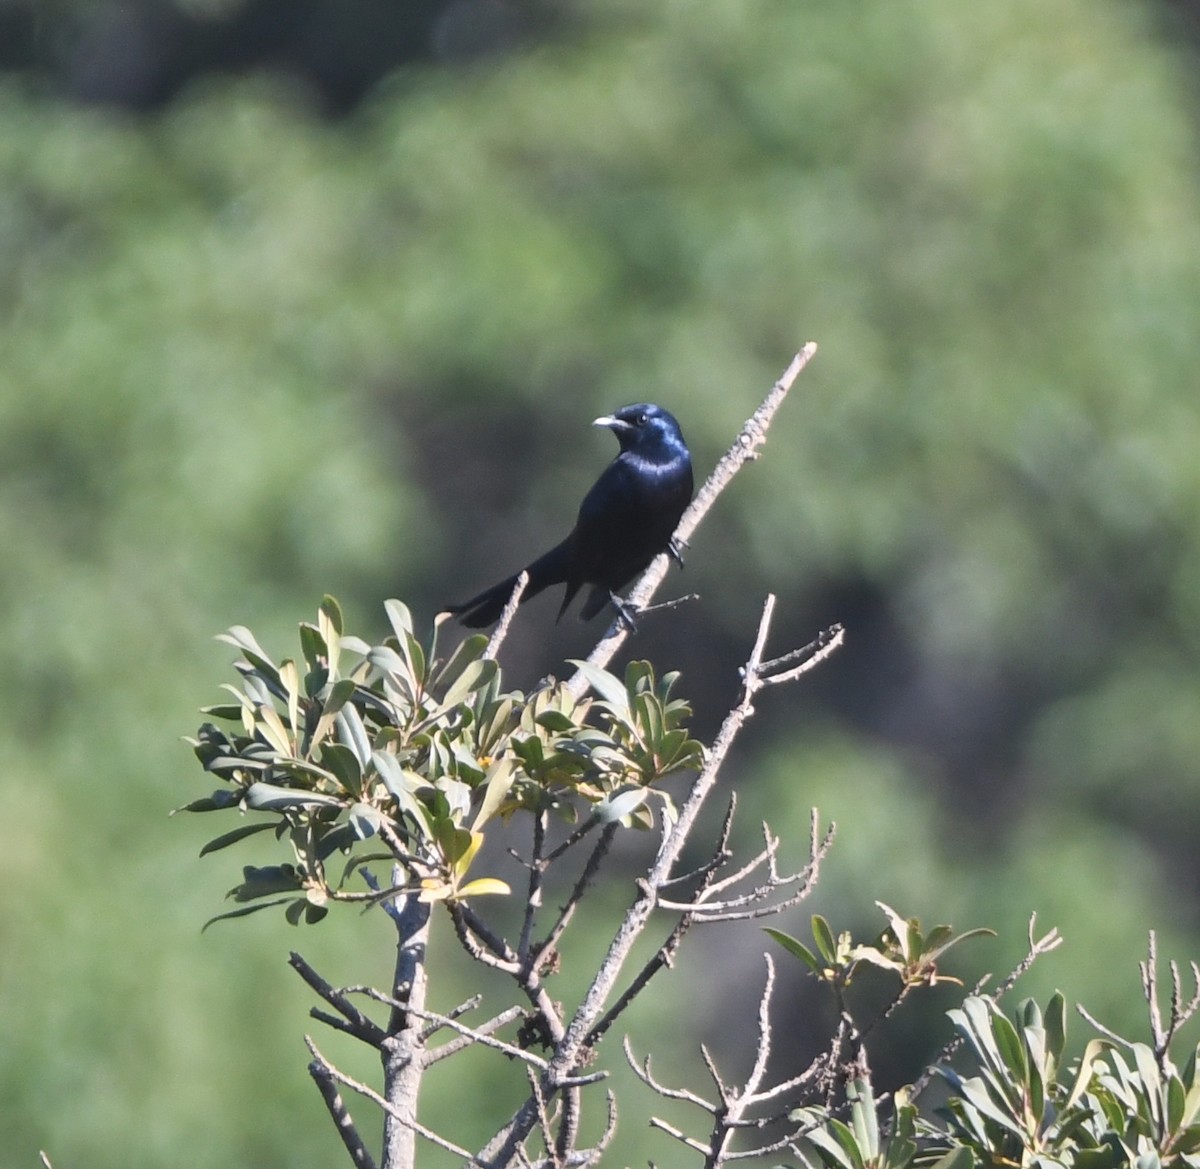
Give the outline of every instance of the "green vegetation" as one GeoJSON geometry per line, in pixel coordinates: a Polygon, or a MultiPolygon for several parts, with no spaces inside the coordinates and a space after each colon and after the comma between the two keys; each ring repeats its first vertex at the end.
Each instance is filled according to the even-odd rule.
{"type": "MultiPolygon", "coordinates": [[[[464,68],[409,67],[391,76],[344,122],[323,121],[300,85],[267,74],[202,78],[158,112],[134,115],[64,104],[10,79],[0,101],[0,461],[7,765],[0,783],[0,1126],[14,1162],[45,1146],[63,1166],[253,1165],[326,1166],[339,1152],[305,1076],[298,1034],[309,1002],[280,958],[292,936],[282,914],[198,934],[229,883],[215,864],[197,862],[205,818],[164,818],[192,793],[186,735],[225,671],[212,633],[243,622],[276,647],[326,591],[363,627],[397,594],[426,616],[557,536],[607,451],[588,445],[587,420],[623,402],[655,397],[678,414],[703,470],[803,340],[822,351],[773,432],[771,449],[697,535],[683,580],[704,596],[649,631],[657,671],[680,668],[701,722],[722,710],[764,592],[774,590],[790,632],[846,620],[847,651],[795,696],[764,699],[759,741],[730,767],[748,825],[760,814],[788,839],[804,839],[811,805],[840,822],[839,846],[821,885],[821,913],[861,926],[874,899],[999,931],[963,956],[1002,969],[1033,910],[1067,938],[1022,991],[1045,1003],[1057,985],[1127,1035],[1139,1016],[1128,978],[1151,925],[1172,953],[1195,953],[1200,561],[1200,418],[1195,391],[1200,284],[1194,61],[1124,0],[1025,0],[981,9],[944,0],[643,6],[608,0],[558,39],[464,68]],[[712,657],[694,653],[696,627],[711,632],[712,657]]],[[[387,978],[389,935],[344,914],[306,933],[306,955],[333,979],[387,978]]],[[[509,643],[522,682],[560,669],[587,641],[531,606],[509,643]]],[[[936,1048],[946,1021],[933,1009],[919,1031],[936,1048]]],[[[624,1164],[653,1155],[630,1143],[624,1164]]]]}

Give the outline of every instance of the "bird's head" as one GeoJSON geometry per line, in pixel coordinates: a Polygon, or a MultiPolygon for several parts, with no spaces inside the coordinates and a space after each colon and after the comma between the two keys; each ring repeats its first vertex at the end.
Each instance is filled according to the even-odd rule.
{"type": "Polygon", "coordinates": [[[641,403],[626,406],[612,414],[595,419],[593,425],[611,429],[617,437],[622,451],[649,452],[660,447],[686,450],[678,422],[668,411],[656,405],[641,403]]]}

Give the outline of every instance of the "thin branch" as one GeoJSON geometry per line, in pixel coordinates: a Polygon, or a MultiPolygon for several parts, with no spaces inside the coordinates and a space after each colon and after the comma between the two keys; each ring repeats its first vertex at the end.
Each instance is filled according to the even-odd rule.
{"type": "Polygon", "coordinates": [[[610,848],[618,827],[615,821],[605,826],[583,869],[546,938],[535,948],[538,961],[551,954],[569,924],[580,901],[595,877],[600,865],[610,848]]]}
{"type": "Polygon", "coordinates": [[[530,1073],[528,1077],[532,1096],[536,1103],[538,1115],[538,1126],[541,1130],[543,1143],[549,1154],[549,1162],[553,1169],[562,1169],[563,1163],[553,1132],[546,1099],[539,1077],[530,1073]]]}
{"type": "Polygon", "coordinates": [[[1103,1036],[1116,1044],[1127,1049],[1134,1045],[1128,1040],[1124,1038],[1102,1024],[1081,1004],[1076,1004],[1076,1010],[1085,1021],[1103,1036]]]}
{"type": "Polygon", "coordinates": [[[635,1058],[629,1038],[626,1035],[623,1039],[623,1049],[632,1070],[640,1079],[656,1093],[664,1098],[680,1100],[691,1103],[712,1114],[716,1112],[717,1106],[688,1089],[678,1088],[670,1088],[655,1079],[651,1070],[651,1055],[647,1055],[640,1065],[635,1058]]]}
{"type": "Polygon", "coordinates": [[[450,1040],[438,1047],[429,1050],[424,1061],[427,1067],[468,1047],[479,1044],[499,1050],[510,1057],[544,1067],[547,1061],[515,1045],[493,1038],[494,1032],[523,1016],[524,1012],[519,1006],[512,1006],[477,1027],[469,1027],[459,1023],[450,1017],[427,1011],[413,1011],[417,1016],[433,1024],[423,1032],[428,1034],[439,1029],[449,1028],[458,1033],[459,1038],[450,1040]]]}
{"type": "Polygon", "coordinates": [[[532,934],[535,927],[537,913],[542,905],[542,885],[545,869],[543,858],[546,829],[546,813],[540,807],[533,815],[533,839],[531,856],[528,865],[529,874],[526,898],[517,948],[518,959],[524,964],[528,959],[532,934]]]}
{"type": "MultiPolygon", "coordinates": [[[[467,1039],[470,1043],[490,1047],[518,1060],[528,1063],[542,1070],[548,1066],[548,1061],[513,1044],[497,1039],[485,1029],[469,1027],[438,1013],[410,1008],[411,1012],[417,1017],[441,1027],[448,1027],[467,1039]]],[[[512,1007],[489,1022],[496,1024],[495,1030],[523,1014],[520,1007],[512,1007]]],[[[438,1048],[435,1053],[440,1059],[444,1048],[438,1048]]]]}
{"type": "Polygon", "coordinates": [[[709,883],[705,891],[709,897],[721,892],[745,879],[765,863],[773,861],[778,849],[779,839],[772,835],[766,823],[762,824],[766,847],[735,871],[709,883]]]}
{"type": "Polygon", "coordinates": [[[487,659],[494,659],[507,635],[509,628],[529,582],[529,573],[523,570],[518,577],[513,590],[503,610],[499,621],[491,635],[483,656],[487,659]]]}
{"type": "Polygon", "coordinates": [[[320,1015],[317,1008],[312,1008],[311,1013],[325,1023],[347,1032],[376,1049],[380,1047],[386,1035],[385,1030],[364,1014],[346,997],[346,993],[335,988],[329,983],[296,951],[289,954],[288,962],[314,992],[328,1003],[344,1017],[345,1023],[320,1015]]]}
{"type": "Polygon", "coordinates": [[[713,1153],[710,1147],[692,1138],[673,1125],[658,1117],[652,1116],[649,1121],[649,1127],[658,1128],[674,1138],[687,1147],[702,1154],[707,1158],[713,1153]]]}
{"type": "Polygon", "coordinates": [[[762,664],[760,671],[764,684],[773,685],[794,681],[818,666],[840,647],[844,641],[845,631],[844,626],[838,623],[823,631],[818,637],[804,647],[762,664]],[[797,658],[802,659],[794,668],[780,672],[773,672],[780,666],[797,658]]]}
{"type": "Polygon", "coordinates": [[[309,1064],[309,1072],[320,1093],[353,1164],[360,1169],[377,1169],[374,1160],[367,1149],[337,1088],[336,1079],[329,1064],[319,1055],[309,1064]]]}
{"type": "Polygon", "coordinates": [[[520,971],[521,965],[516,956],[506,944],[483,925],[474,914],[468,914],[466,905],[461,902],[448,902],[447,907],[459,942],[474,960],[514,975],[520,971]]]}
{"type": "MultiPolygon", "coordinates": [[[[758,1038],[754,1063],[743,1088],[742,1099],[744,1103],[753,1102],[766,1071],[771,1049],[772,1035],[770,1017],[770,1007],[775,981],[775,966],[771,956],[768,952],[764,957],[766,962],[767,972],[763,990],[759,1000],[758,1019],[758,1038]]],[[[744,1106],[740,1111],[744,1113],[744,1106]]]]}
{"type": "MultiPolygon", "coordinates": [[[[698,924],[706,925],[718,922],[750,920],[778,914],[806,899],[814,887],[819,876],[820,866],[832,845],[837,825],[830,824],[823,838],[819,839],[819,821],[814,808],[810,831],[810,861],[800,872],[781,878],[775,868],[775,849],[768,831],[769,846],[734,876],[745,876],[765,862],[770,864],[770,881],[738,896],[715,902],[706,900],[704,894],[699,894],[693,902],[675,902],[660,898],[659,907],[680,910],[686,909],[693,913],[698,924]],[[798,887],[780,901],[757,905],[775,892],[798,883],[798,887]]],[[[729,885],[730,877],[712,885],[713,890],[729,885]]]]}
{"type": "Polygon", "coordinates": [[[547,854],[545,859],[547,864],[554,862],[586,836],[600,824],[599,818],[593,814],[587,817],[569,836],[547,854]]]}
{"type": "MultiPolygon", "coordinates": [[[[671,967],[683,939],[695,918],[689,906],[685,905],[678,921],[664,942],[590,1032],[585,1043],[589,1047],[594,1046],[660,970],[671,967]]],[[[728,846],[736,804],[736,796],[731,796],[710,859],[699,869],[703,879],[695,896],[700,897],[713,884],[718,867],[728,855],[728,846]]],[[[660,898],[659,905],[665,904],[660,898]]]]}
{"type": "Polygon", "coordinates": [[[568,1159],[568,1166],[579,1166],[583,1169],[597,1163],[610,1144],[616,1132],[618,1115],[617,1111],[615,1094],[610,1089],[607,1093],[608,1113],[605,1130],[595,1145],[588,1149],[578,1151],[568,1159]]]}
{"type": "Polygon", "coordinates": [[[310,1037],[305,1036],[305,1041],[315,1061],[331,1079],[371,1100],[397,1121],[431,1143],[474,1163],[475,1159],[469,1151],[454,1144],[403,1113],[386,1099],[367,1085],[343,1073],[322,1054],[310,1037]]]}

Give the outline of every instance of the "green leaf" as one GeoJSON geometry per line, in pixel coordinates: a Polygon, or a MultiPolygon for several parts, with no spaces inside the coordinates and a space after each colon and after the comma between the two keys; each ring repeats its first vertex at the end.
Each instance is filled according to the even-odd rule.
{"type": "Polygon", "coordinates": [[[837,951],[835,939],[828,922],[821,914],[813,914],[811,921],[813,936],[818,949],[826,964],[831,965],[835,963],[837,951]]]}
{"type": "Polygon", "coordinates": [[[323,710],[313,730],[311,744],[319,744],[326,738],[337,716],[356,691],[357,685],[353,679],[340,679],[331,686],[323,704],[323,710]]]}
{"type": "Polygon", "coordinates": [[[317,668],[322,661],[327,658],[327,646],[319,630],[309,622],[300,622],[299,627],[299,633],[302,655],[310,670],[317,668]]]}
{"type": "Polygon", "coordinates": [[[538,714],[535,719],[537,725],[555,734],[567,734],[578,730],[577,725],[571,718],[561,711],[557,710],[547,710],[538,714]]]}
{"type": "Polygon", "coordinates": [[[241,705],[233,704],[216,704],[200,708],[200,714],[226,721],[236,722],[241,720],[243,709],[241,705]]]}
{"type": "Polygon", "coordinates": [[[631,722],[631,716],[628,693],[622,681],[612,674],[585,661],[572,659],[570,663],[584,676],[590,686],[608,706],[612,713],[626,723],[631,722]]]}
{"type": "Polygon", "coordinates": [[[511,888],[503,881],[497,878],[484,877],[475,879],[460,887],[457,891],[456,898],[461,899],[473,896],[494,895],[511,895],[511,888]]]}
{"type": "Polygon", "coordinates": [[[494,659],[481,659],[467,664],[447,691],[440,705],[444,709],[457,706],[470,695],[485,688],[498,673],[498,665],[494,659]]]}
{"type": "Polygon", "coordinates": [[[225,633],[217,635],[216,640],[229,644],[240,650],[254,667],[261,670],[270,677],[277,677],[277,671],[273,662],[259,644],[250,630],[243,625],[233,625],[225,633]]]}
{"type": "Polygon", "coordinates": [[[796,938],[772,927],[764,927],[764,931],[794,956],[800,959],[815,973],[820,973],[822,969],[822,964],[814,953],[796,938]]]}
{"type": "Polygon", "coordinates": [[[1024,1139],[1024,1128],[1006,1107],[1002,1108],[994,1099],[988,1090],[987,1084],[981,1077],[955,1077],[954,1081],[962,1098],[980,1113],[1020,1139],[1024,1139]]]}
{"type": "Polygon", "coordinates": [[[233,919],[247,916],[251,914],[291,903],[293,899],[285,898],[266,903],[262,903],[224,912],[207,920],[201,928],[202,934],[211,925],[220,921],[233,919]]]}
{"type": "Polygon", "coordinates": [[[300,709],[300,680],[298,668],[293,660],[289,659],[283,662],[280,669],[280,680],[286,694],[289,727],[293,736],[297,735],[301,726],[300,709]]]}
{"type": "Polygon", "coordinates": [[[1056,1064],[1062,1059],[1063,1049],[1067,1047],[1067,1000],[1063,998],[1061,991],[1056,990],[1046,1005],[1045,1021],[1046,1039],[1046,1049],[1056,1064]]]}
{"type": "Polygon", "coordinates": [[[484,794],[471,826],[477,832],[498,810],[511,789],[514,780],[515,762],[511,757],[506,756],[493,762],[486,774],[484,794]]]}
{"type": "Polygon", "coordinates": [[[637,787],[615,793],[597,803],[594,808],[594,814],[600,823],[609,823],[623,821],[632,814],[646,802],[649,790],[644,787],[637,787]]]}
{"type": "Polygon", "coordinates": [[[882,910],[888,920],[891,931],[906,960],[912,957],[909,934],[910,924],[908,920],[900,916],[897,912],[881,901],[876,901],[877,907],[882,910]]]}
{"type": "Polygon", "coordinates": [[[205,812],[224,809],[239,806],[242,798],[240,793],[226,789],[218,789],[209,796],[196,799],[173,810],[171,814],[184,811],[191,812],[205,812]]]}
{"type": "Polygon", "coordinates": [[[1131,1048],[1137,1070],[1144,1086],[1144,1097],[1149,1107],[1151,1116],[1156,1126],[1161,1130],[1164,1126],[1165,1119],[1162,1113],[1162,1103],[1163,1087],[1159,1070],[1152,1051],[1145,1043],[1134,1043],[1131,1048]]]}
{"type": "Polygon", "coordinates": [[[974,1159],[970,1150],[963,1146],[959,1146],[946,1153],[930,1166],[929,1169],[973,1169],[974,1159]]]}
{"type": "Polygon", "coordinates": [[[878,1157],[880,1147],[878,1125],[874,1099],[870,1081],[863,1077],[857,1077],[847,1085],[847,1098],[851,1106],[851,1127],[864,1160],[873,1161],[878,1157]]]}
{"type": "Polygon", "coordinates": [[[1072,1169],[1114,1169],[1121,1158],[1112,1144],[1104,1143],[1095,1148],[1080,1148],[1075,1152],[1072,1164],[1072,1169]]]}
{"type": "Polygon", "coordinates": [[[246,789],[243,799],[247,807],[256,810],[280,811],[301,808],[330,806],[335,807],[341,805],[342,801],[334,797],[314,792],[306,792],[280,787],[262,782],[256,782],[246,789]]]}
{"type": "MultiPolygon", "coordinates": [[[[824,1127],[816,1127],[804,1134],[804,1138],[818,1150],[826,1164],[836,1169],[857,1169],[861,1164],[861,1157],[857,1162],[847,1150],[845,1141],[838,1137],[845,1133],[852,1145],[853,1139],[843,1124],[835,1119],[826,1119],[824,1127]]],[[[797,1120],[806,1119],[796,1114],[792,1114],[791,1118],[797,1120]]],[[[805,1113],[816,1113],[815,1109],[798,1110],[805,1113]]]]}
{"type": "Polygon", "coordinates": [[[359,840],[365,840],[375,835],[384,821],[384,817],[376,807],[361,803],[355,803],[350,809],[347,822],[359,840]]]}
{"type": "Polygon", "coordinates": [[[490,639],[484,634],[473,634],[464,638],[455,649],[445,664],[441,666],[435,680],[435,688],[443,694],[452,686],[466,668],[480,660],[490,639]]]}
{"type": "Polygon", "coordinates": [[[266,703],[255,706],[255,713],[257,718],[256,729],[280,756],[290,756],[294,754],[294,746],[288,731],[274,707],[266,703]]]}
{"type": "Polygon", "coordinates": [[[201,848],[199,855],[204,856],[225,848],[252,835],[265,831],[276,831],[277,824],[269,822],[260,822],[241,826],[210,841],[201,848]]]}
{"type": "Polygon", "coordinates": [[[351,748],[341,743],[327,743],[321,749],[321,764],[336,776],[341,786],[358,798],[362,793],[362,772],[358,758],[351,748]]]}
{"type": "Polygon", "coordinates": [[[1103,1039],[1097,1038],[1089,1041],[1085,1048],[1076,1071],[1074,1082],[1063,1107],[1065,1113],[1077,1105],[1091,1086],[1096,1063],[1099,1058],[1110,1046],[1109,1042],[1103,1039]]]}
{"type": "Polygon", "coordinates": [[[283,892],[295,891],[302,887],[294,867],[290,865],[260,867],[248,866],[243,867],[243,882],[229,891],[227,896],[238,902],[244,902],[283,892]]]}
{"type": "Polygon", "coordinates": [[[335,719],[339,741],[350,747],[354,753],[360,766],[365,768],[370,760],[372,747],[361,716],[352,703],[344,706],[335,719]]]}
{"type": "Polygon", "coordinates": [[[339,603],[332,595],[325,595],[319,608],[319,615],[324,618],[325,622],[332,631],[340,637],[344,630],[344,617],[339,603]]]}
{"type": "Polygon", "coordinates": [[[328,907],[322,904],[316,904],[306,898],[300,898],[290,903],[285,911],[285,916],[288,922],[294,926],[298,926],[303,918],[304,924],[315,924],[327,915],[328,907]]]}
{"type": "Polygon", "coordinates": [[[414,628],[411,613],[404,603],[396,599],[390,599],[385,602],[384,608],[397,639],[400,644],[404,644],[406,636],[412,634],[414,628]]]}

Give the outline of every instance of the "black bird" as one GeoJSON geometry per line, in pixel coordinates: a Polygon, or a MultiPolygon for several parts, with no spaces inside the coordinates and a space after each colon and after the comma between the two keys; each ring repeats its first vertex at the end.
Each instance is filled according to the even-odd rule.
{"type": "MultiPolygon", "coordinates": [[[[566,583],[559,619],[583,584],[592,586],[579,615],[582,621],[593,617],[610,602],[628,625],[632,626],[631,614],[616,593],[645,569],[657,554],[666,551],[679,558],[671,536],[692,497],[693,479],[690,454],[676,419],[660,406],[637,403],[595,420],[594,425],[612,429],[620,445],[620,453],[605,469],[582,501],[574,528],[565,540],[528,565],[529,581],[522,597],[522,603],[553,584],[566,583]]],[[[479,629],[497,622],[516,584],[518,573],[465,602],[447,608],[465,625],[479,629]]]]}

